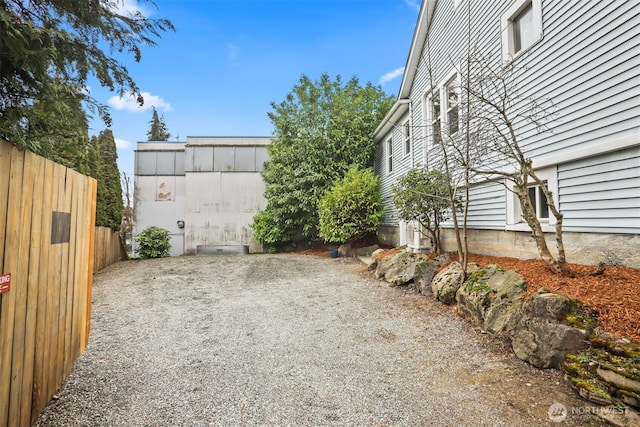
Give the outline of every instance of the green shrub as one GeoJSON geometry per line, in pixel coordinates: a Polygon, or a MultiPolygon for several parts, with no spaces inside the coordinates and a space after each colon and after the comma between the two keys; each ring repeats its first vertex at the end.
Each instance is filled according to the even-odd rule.
{"type": "Polygon", "coordinates": [[[360,169],[352,166],[348,171],[342,181],[335,184],[321,199],[319,203],[319,236],[327,242],[342,243],[358,239],[375,232],[382,219],[384,211],[380,189],[380,182],[370,169],[360,169]]]}
{"type": "Polygon", "coordinates": [[[146,228],[133,239],[139,244],[135,251],[141,259],[145,259],[165,257],[169,256],[170,242],[169,231],[165,229],[154,226],[151,226],[146,228]]]}

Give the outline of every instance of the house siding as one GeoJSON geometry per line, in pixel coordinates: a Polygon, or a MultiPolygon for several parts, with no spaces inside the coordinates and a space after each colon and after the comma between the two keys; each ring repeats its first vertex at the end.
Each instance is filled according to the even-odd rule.
{"type": "MultiPolygon", "coordinates": [[[[522,115],[514,120],[520,145],[536,167],[546,171],[552,170],[558,186],[554,190],[560,211],[564,214],[564,229],[580,247],[585,240],[574,236],[588,232],[595,236],[627,236],[629,248],[636,248],[640,227],[640,42],[640,3],[636,0],[603,0],[585,1],[541,0],[542,18],[542,37],[511,60],[516,78],[517,101],[511,112],[527,113],[524,108],[531,98],[542,104],[548,114],[541,129],[522,115]]],[[[383,196],[387,207],[386,225],[396,224],[390,192],[394,182],[411,167],[442,168],[442,151],[440,147],[429,147],[430,132],[426,115],[426,95],[436,88],[464,64],[460,59],[468,56],[467,39],[498,68],[503,61],[501,18],[516,0],[489,0],[482,2],[461,2],[455,10],[453,0],[425,1],[416,30],[399,97],[404,102],[410,100],[409,112],[412,126],[412,162],[396,160],[394,174],[381,174],[383,196]]],[[[489,181],[474,184],[470,189],[469,229],[490,233],[503,232],[517,236],[527,234],[525,223],[517,223],[518,213],[512,208],[515,196],[499,183],[489,181]]],[[[381,144],[399,131],[399,127],[375,136],[377,143],[381,144]]],[[[506,161],[493,157],[484,157],[485,162],[497,168],[506,167],[506,161]]],[[[402,149],[399,138],[394,150],[402,149]]],[[[449,221],[443,225],[450,228],[453,222],[449,221]]]]}
{"type": "Polygon", "coordinates": [[[563,230],[581,232],[586,231],[612,233],[640,233],[640,147],[634,148],[564,164],[558,167],[560,209],[564,216],[563,230]]]}

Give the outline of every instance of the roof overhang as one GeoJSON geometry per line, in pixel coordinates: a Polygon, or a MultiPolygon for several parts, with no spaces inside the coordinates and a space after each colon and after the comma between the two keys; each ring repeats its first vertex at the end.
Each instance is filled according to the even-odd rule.
{"type": "Polygon", "coordinates": [[[411,91],[414,79],[420,63],[421,56],[427,37],[437,0],[423,0],[420,11],[407,61],[405,67],[398,98],[383,120],[374,132],[373,139],[377,142],[387,134],[404,114],[406,114],[409,109],[411,91]]]}

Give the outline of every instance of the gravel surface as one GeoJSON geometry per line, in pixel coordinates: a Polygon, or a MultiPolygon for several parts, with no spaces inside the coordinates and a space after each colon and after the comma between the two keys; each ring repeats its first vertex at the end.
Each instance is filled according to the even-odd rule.
{"type": "Polygon", "coordinates": [[[94,279],[92,331],[88,348],[76,363],[75,368],[40,417],[37,426],[171,426],[175,425],[196,426],[323,426],[484,426],[588,425],[594,421],[583,413],[590,405],[576,397],[556,371],[540,371],[520,362],[445,308],[408,288],[392,288],[383,282],[374,280],[357,260],[286,254],[237,256],[183,257],[117,263],[99,272],[94,279]],[[562,425],[551,422],[547,411],[553,403],[562,403],[570,414],[562,425]]]}

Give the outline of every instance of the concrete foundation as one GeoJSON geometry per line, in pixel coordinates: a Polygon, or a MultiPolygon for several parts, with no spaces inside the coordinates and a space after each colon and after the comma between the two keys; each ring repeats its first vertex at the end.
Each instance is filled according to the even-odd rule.
{"type": "MultiPolygon", "coordinates": [[[[609,265],[623,266],[640,269],[640,236],[631,234],[606,234],[565,232],[563,236],[566,254],[568,262],[586,265],[596,265],[600,262],[604,262],[609,265]]],[[[538,252],[530,232],[523,232],[492,230],[479,230],[473,229],[468,231],[469,252],[478,254],[494,256],[505,256],[523,259],[539,259],[538,252]]],[[[381,242],[392,245],[399,245],[399,232],[398,227],[386,226],[379,229],[378,237],[381,242]]],[[[457,250],[454,231],[450,229],[442,229],[441,237],[444,251],[452,252],[457,250]]],[[[555,236],[549,232],[546,236],[548,246],[553,254],[555,251],[555,236]]]]}

